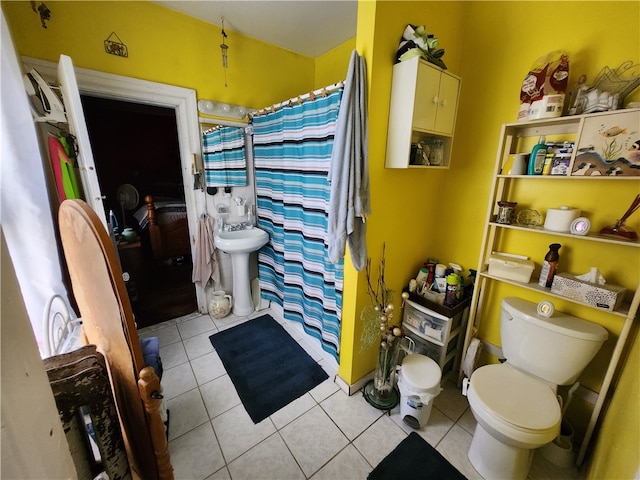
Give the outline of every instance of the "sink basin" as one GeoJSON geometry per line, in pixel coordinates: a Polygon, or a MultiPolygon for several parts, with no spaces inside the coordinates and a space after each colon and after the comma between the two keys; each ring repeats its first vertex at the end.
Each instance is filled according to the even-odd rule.
{"type": "Polygon", "coordinates": [[[249,229],[234,231],[226,231],[218,232],[214,239],[216,247],[230,254],[237,253],[247,253],[255,251],[259,249],[267,243],[269,238],[265,231],[258,228],[249,229]]]}
{"type": "Polygon", "coordinates": [[[258,228],[252,228],[243,230],[218,232],[214,237],[214,243],[217,248],[231,255],[233,279],[233,314],[239,316],[245,316],[253,313],[254,309],[251,292],[251,287],[249,271],[249,255],[253,252],[258,250],[268,242],[269,238],[267,232],[258,228]]]}

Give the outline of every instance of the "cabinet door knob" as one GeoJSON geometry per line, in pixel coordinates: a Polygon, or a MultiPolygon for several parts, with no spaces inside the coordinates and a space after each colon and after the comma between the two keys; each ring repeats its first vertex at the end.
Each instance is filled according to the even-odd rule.
{"type": "Polygon", "coordinates": [[[440,103],[440,106],[444,107],[445,105],[446,107],[446,102],[447,104],[446,100],[442,100],[440,103]]]}
{"type": "Polygon", "coordinates": [[[437,96],[433,97],[432,102],[432,103],[437,104],[438,102],[438,98],[437,96]]]}

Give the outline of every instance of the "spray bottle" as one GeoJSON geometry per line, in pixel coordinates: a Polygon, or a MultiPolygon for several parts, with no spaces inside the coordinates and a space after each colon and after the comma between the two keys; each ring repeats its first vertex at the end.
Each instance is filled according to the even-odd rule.
{"type": "Polygon", "coordinates": [[[553,281],[559,261],[559,254],[558,250],[562,247],[557,243],[549,245],[549,250],[545,257],[538,283],[540,286],[548,288],[552,286],[553,281]]]}

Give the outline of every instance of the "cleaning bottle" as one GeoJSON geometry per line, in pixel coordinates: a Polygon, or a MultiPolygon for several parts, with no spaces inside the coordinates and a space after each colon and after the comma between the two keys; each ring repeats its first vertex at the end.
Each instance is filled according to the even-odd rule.
{"type": "Polygon", "coordinates": [[[542,268],[538,284],[543,287],[550,288],[553,282],[559,260],[559,254],[558,250],[562,247],[560,244],[555,243],[550,245],[549,246],[549,250],[545,257],[542,268]]]}
{"type": "Polygon", "coordinates": [[[449,307],[454,307],[458,302],[459,276],[454,273],[450,273],[446,278],[446,290],[444,302],[444,306],[449,307]]]}
{"type": "Polygon", "coordinates": [[[544,135],[541,135],[538,144],[535,145],[532,150],[529,158],[528,171],[528,175],[541,175],[543,171],[545,159],[547,154],[546,139],[544,135]]]}

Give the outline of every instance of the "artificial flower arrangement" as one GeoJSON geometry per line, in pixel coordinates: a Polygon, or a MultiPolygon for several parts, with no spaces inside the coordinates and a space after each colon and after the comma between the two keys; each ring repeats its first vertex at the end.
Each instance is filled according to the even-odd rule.
{"type": "Polygon", "coordinates": [[[380,339],[378,362],[374,379],[365,386],[364,395],[367,401],[378,408],[391,409],[399,400],[395,384],[395,374],[398,357],[400,341],[405,335],[400,326],[393,323],[394,307],[391,301],[393,292],[386,287],[385,276],[385,244],[383,244],[382,256],[378,269],[378,278],[376,282],[372,282],[371,259],[367,259],[366,270],[368,293],[371,299],[371,304],[366,306],[362,311],[363,330],[361,336],[361,349],[365,350],[375,344],[376,340],[380,339]]]}

